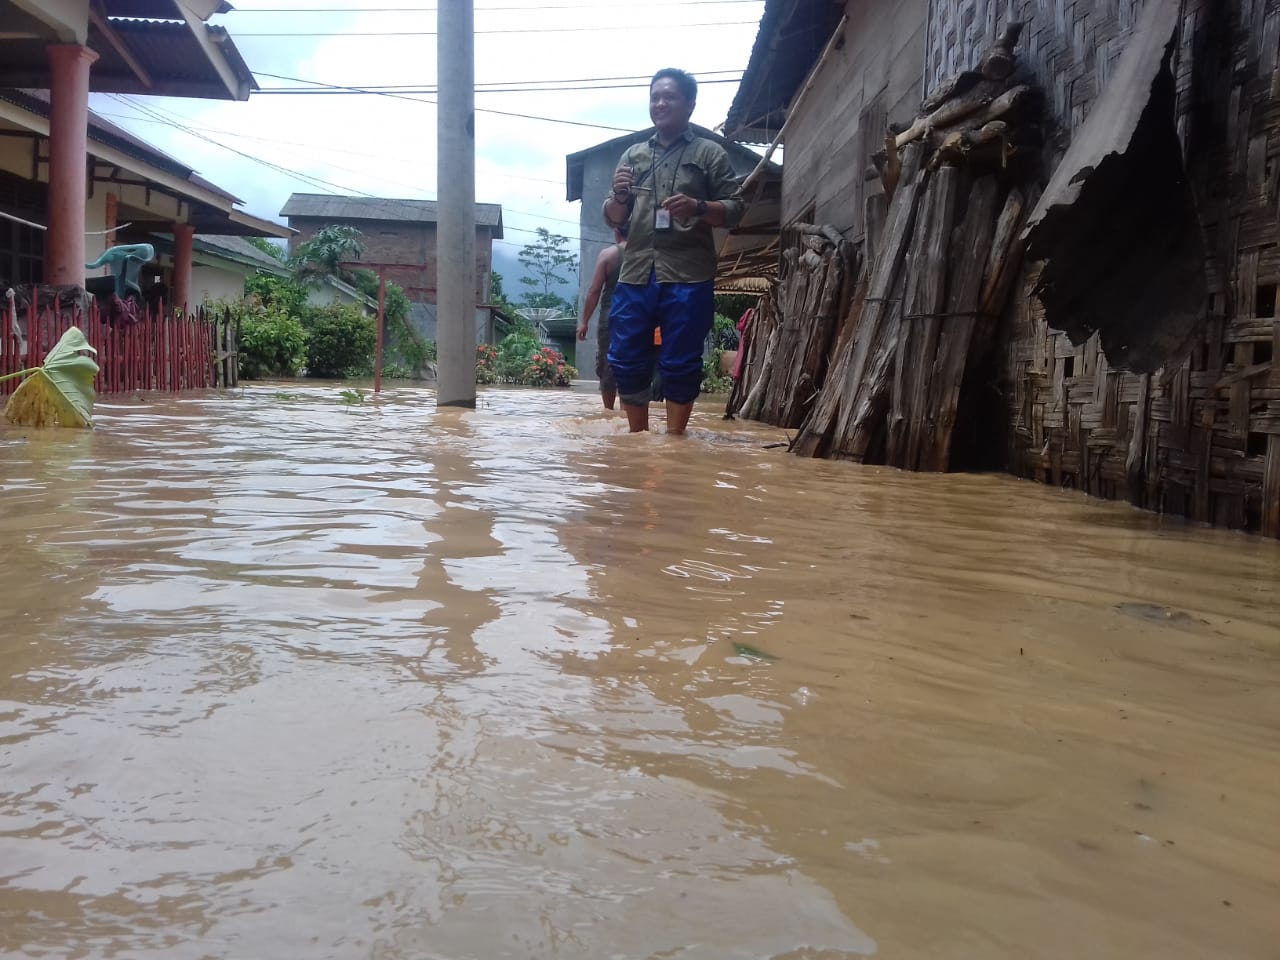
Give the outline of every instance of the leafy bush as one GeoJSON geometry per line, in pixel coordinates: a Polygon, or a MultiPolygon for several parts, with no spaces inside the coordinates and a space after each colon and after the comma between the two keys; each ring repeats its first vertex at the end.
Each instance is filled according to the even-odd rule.
{"type": "Polygon", "coordinates": [[[713,347],[725,350],[733,350],[738,348],[740,339],[736,321],[725,315],[717,313],[714,319],[713,327],[710,337],[713,347]]]}
{"type": "Polygon", "coordinates": [[[353,306],[335,304],[307,311],[304,321],[307,334],[306,367],[308,376],[327,379],[364,375],[371,372],[376,340],[375,320],[364,316],[353,306]]]}
{"type": "Polygon", "coordinates": [[[279,307],[265,308],[247,304],[236,308],[240,328],[239,351],[239,373],[245,379],[257,379],[275,376],[297,376],[306,360],[307,334],[300,321],[279,307]]]}
{"type": "Polygon", "coordinates": [[[542,348],[542,344],[534,328],[527,324],[519,324],[500,342],[497,349],[496,370],[498,379],[505,382],[517,383],[521,382],[534,354],[538,353],[542,348]]]}
{"type": "Polygon", "coordinates": [[[307,308],[307,290],[303,285],[291,279],[260,272],[245,279],[245,293],[248,300],[264,307],[275,308],[295,317],[300,317],[307,308]]]}
{"type": "Polygon", "coordinates": [[[482,384],[489,384],[496,383],[498,379],[497,368],[498,348],[489,344],[479,344],[476,350],[476,382],[482,384]]]}
{"type": "Polygon", "coordinates": [[[566,364],[565,359],[562,354],[550,347],[544,347],[532,355],[522,374],[520,382],[533,386],[569,386],[577,374],[576,369],[566,364]]]}

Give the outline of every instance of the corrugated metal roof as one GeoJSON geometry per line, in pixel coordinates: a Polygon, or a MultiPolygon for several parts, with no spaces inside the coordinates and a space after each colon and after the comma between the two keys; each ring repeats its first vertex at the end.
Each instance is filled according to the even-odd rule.
{"type": "Polygon", "coordinates": [[[91,44],[100,55],[92,71],[94,90],[108,92],[163,93],[213,99],[228,99],[232,94],[192,30],[205,32],[207,39],[222,53],[239,89],[233,94],[246,96],[258,86],[226,31],[221,27],[183,21],[159,20],[111,19],[110,26],[161,90],[149,91],[135,75],[132,68],[111,45],[97,38],[96,27],[91,32],[91,44]]]}
{"type": "Polygon", "coordinates": [[[285,263],[260,250],[245,238],[236,236],[197,234],[193,240],[193,247],[237,261],[250,264],[276,275],[287,275],[288,269],[285,263]]]}
{"type": "MultiPolygon", "coordinates": [[[[356,197],[324,194],[293,193],[280,212],[281,217],[296,218],[345,220],[367,220],[430,223],[436,222],[438,218],[436,201],[408,199],[356,197]]],[[[476,225],[498,228],[497,236],[501,237],[502,209],[500,204],[476,203],[476,225]]]]}
{"type": "Polygon", "coordinates": [[[786,108],[817,60],[841,19],[844,3],[831,0],[766,0],[764,13],[748,65],[724,125],[726,136],[743,142],[770,143],[786,120],[786,108]]]}
{"type": "MultiPolygon", "coordinates": [[[[181,11],[177,7],[176,0],[101,0],[106,17],[133,18],[159,20],[178,20],[183,19],[181,11]]],[[[224,2],[204,4],[215,13],[227,13],[233,9],[232,4],[224,2]]]]}
{"type": "MultiPolygon", "coordinates": [[[[219,26],[209,26],[193,15],[190,20],[108,19],[110,37],[94,22],[90,22],[88,44],[99,56],[90,73],[90,91],[217,99],[245,99],[258,86],[227,32],[219,26]],[[117,47],[122,45],[129,56],[124,56],[117,47]]],[[[0,87],[49,89],[51,72],[45,36],[7,38],[4,43],[4,57],[0,58],[0,87]]]]}

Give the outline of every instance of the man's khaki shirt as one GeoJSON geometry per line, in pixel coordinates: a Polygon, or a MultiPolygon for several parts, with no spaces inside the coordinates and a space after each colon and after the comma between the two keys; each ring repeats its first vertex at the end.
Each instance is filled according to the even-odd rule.
{"type": "Polygon", "coordinates": [[[715,278],[717,253],[713,227],[698,218],[684,223],[672,217],[670,229],[655,230],[655,212],[663,201],[676,194],[725,204],[726,227],[737,226],[745,209],[727,153],[718,143],[698,136],[690,129],[664,151],[655,132],[647,142],[631,146],[623,154],[618,165],[632,167],[632,196],[628,218],[629,234],[618,282],[645,285],[653,269],[658,282],[697,283],[715,278]]]}

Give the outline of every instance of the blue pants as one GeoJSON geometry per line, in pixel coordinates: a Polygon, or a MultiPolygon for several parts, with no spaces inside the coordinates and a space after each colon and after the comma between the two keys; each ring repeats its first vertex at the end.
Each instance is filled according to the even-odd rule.
{"type": "Polygon", "coordinates": [[[655,354],[666,398],[680,405],[693,402],[699,394],[703,377],[703,348],[714,321],[714,284],[712,280],[696,283],[658,283],[652,270],[646,285],[618,283],[611,304],[609,364],[613,371],[619,396],[626,404],[643,405],[649,403],[655,354]],[[654,329],[661,329],[661,348],[654,345],[654,329]]]}

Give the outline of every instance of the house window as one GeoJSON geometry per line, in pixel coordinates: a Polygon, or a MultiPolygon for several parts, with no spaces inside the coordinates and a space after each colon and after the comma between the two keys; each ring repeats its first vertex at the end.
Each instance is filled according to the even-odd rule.
{"type": "MultiPolygon", "coordinates": [[[[0,290],[8,286],[42,282],[44,277],[44,231],[0,216],[0,290]]],[[[30,222],[44,223],[44,186],[6,173],[0,173],[0,211],[30,222]]]]}
{"type": "Polygon", "coordinates": [[[44,272],[44,236],[43,231],[0,217],[0,286],[6,287],[43,282],[44,272]]]}
{"type": "Polygon", "coordinates": [[[1277,296],[1277,284],[1266,284],[1257,286],[1256,293],[1256,305],[1255,316],[1259,318],[1269,318],[1275,316],[1277,296]]]}

